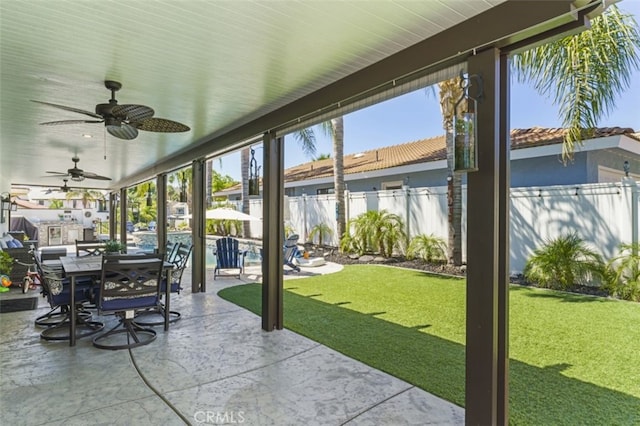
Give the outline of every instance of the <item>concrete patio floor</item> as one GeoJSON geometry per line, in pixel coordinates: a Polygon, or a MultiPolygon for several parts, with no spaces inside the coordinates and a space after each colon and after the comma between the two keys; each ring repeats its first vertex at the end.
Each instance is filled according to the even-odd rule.
{"type": "MultiPolygon", "coordinates": [[[[288,330],[269,332],[261,331],[261,318],[218,297],[217,292],[225,287],[259,280],[259,268],[249,269],[242,280],[234,278],[212,279],[213,271],[208,271],[207,292],[194,294],[188,289],[172,297],[171,309],[182,312],[182,318],[166,332],[157,326],[158,338],[149,345],[131,350],[110,351],[93,348],[90,338],[80,339],[76,347],[70,348],[67,342],[51,343],[39,340],[40,329],[32,324],[35,317],[46,312],[46,304],[42,298],[38,310],[0,314],[0,409],[3,425],[171,425],[194,424],[301,425],[453,425],[464,423],[464,409],[288,330]]],[[[305,268],[301,274],[286,274],[286,279],[335,270],[337,265],[328,264],[320,268],[305,268]]],[[[104,317],[107,326],[114,324],[114,317],[104,317]]],[[[188,269],[182,283],[191,283],[188,269]]]]}

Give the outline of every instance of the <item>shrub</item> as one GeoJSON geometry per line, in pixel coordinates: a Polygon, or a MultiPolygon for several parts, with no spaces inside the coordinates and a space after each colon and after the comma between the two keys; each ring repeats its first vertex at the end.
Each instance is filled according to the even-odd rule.
{"type": "Polygon", "coordinates": [[[640,302],[640,257],[639,252],[640,246],[637,242],[630,244],[620,244],[618,255],[609,261],[607,265],[607,270],[605,288],[614,296],[622,299],[640,302]]]}
{"type": "Polygon", "coordinates": [[[7,252],[0,250],[0,274],[2,274],[9,275],[11,272],[13,268],[13,258],[7,252]]]}
{"type": "Polygon", "coordinates": [[[323,246],[323,236],[331,237],[333,234],[333,230],[329,226],[324,223],[320,223],[311,228],[309,235],[309,239],[314,242],[316,235],[318,238],[318,245],[323,246]]]}
{"type": "Polygon", "coordinates": [[[527,280],[534,282],[543,287],[558,289],[566,289],[576,284],[582,285],[594,280],[602,278],[604,273],[604,264],[600,255],[588,248],[584,241],[575,234],[575,233],[562,235],[554,240],[549,240],[541,247],[535,250],[533,255],[527,260],[524,271],[524,275],[527,280]]]}
{"type": "Polygon", "coordinates": [[[441,263],[445,262],[447,258],[446,253],[447,246],[444,240],[431,234],[429,235],[423,234],[414,237],[409,244],[407,252],[408,259],[419,258],[431,263],[441,263]]]}
{"type": "Polygon", "coordinates": [[[397,215],[389,213],[385,210],[379,211],[369,211],[358,216],[350,221],[347,227],[347,230],[342,237],[340,246],[342,251],[355,252],[362,254],[366,252],[377,252],[384,256],[391,256],[395,251],[403,253],[406,245],[406,236],[402,219],[397,215]]]}

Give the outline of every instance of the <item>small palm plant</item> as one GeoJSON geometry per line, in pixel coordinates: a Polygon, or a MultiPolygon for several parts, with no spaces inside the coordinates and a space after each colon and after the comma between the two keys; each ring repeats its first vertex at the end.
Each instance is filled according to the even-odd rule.
{"type": "Polygon", "coordinates": [[[640,244],[636,243],[630,244],[621,244],[619,247],[619,252],[617,256],[609,261],[607,267],[607,280],[606,287],[612,295],[622,299],[640,302],[640,256],[639,254],[640,244]]]}
{"type": "Polygon", "coordinates": [[[569,233],[548,241],[541,247],[535,250],[533,255],[527,260],[524,271],[524,275],[527,280],[535,282],[542,287],[565,289],[577,284],[586,284],[590,281],[601,279],[604,273],[604,264],[601,256],[589,248],[583,240],[574,233],[569,233]]]}
{"type": "Polygon", "coordinates": [[[410,243],[407,252],[407,256],[409,259],[418,258],[422,259],[430,263],[442,263],[446,261],[446,253],[447,247],[445,241],[441,238],[437,237],[432,234],[428,235],[422,234],[413,238],[410,243]]]}
{"type": "Polygon", "coordinates": [[[385,210],[379,211],[369,211],[358,216],[350,221],[347,230],[341,239],[341,249],[344,251],[352,251],[360,254],[377,251],[382,256],[392,256],[393,251],[404,252],[406,244],[406,236],[402,219],[397,215],[390,213],[385,210]],[[349,232],[353,229],[353,233],[349,232]]]}
{"type": "Polygon", "coordinates": [[[323,245],[323,236],[331,237],[333,234],[333,230],[329,226],[324,223],[319,223],[314,226],[310,231],[309,236],[310,240],[314,241],[316,236],[318,237],[318,245],[321,246],[323,245]]]}

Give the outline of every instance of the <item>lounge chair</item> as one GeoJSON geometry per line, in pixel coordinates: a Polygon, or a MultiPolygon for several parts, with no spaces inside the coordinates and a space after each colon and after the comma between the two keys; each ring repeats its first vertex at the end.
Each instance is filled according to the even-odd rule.
{"type": "Polygon", "coordinates": [[[283,259],[284,265],[289,267],[297,272],[300,272],[300,267],[295,263],[295,259],[300,255],[297,244],[299,237],[297,234],[290,234],[285,241],[283,249],[284,251],[283,255],[283,259]]]}
{"type": "Polygon", "coordinates": [[[244,259],[247,253],[247,252],[239,249],[239,243],[237,239],[230,237],[224,237],[216,240],[216,249],[215,253],[216,259],[216,266],[214,270],[214,275],[213,279],[215,280],[216,276],[220,276],[222,270],[238,270],[238,274],[224,274],[224,276],[237,276],[239,279],[244,271],[244,259]]]}

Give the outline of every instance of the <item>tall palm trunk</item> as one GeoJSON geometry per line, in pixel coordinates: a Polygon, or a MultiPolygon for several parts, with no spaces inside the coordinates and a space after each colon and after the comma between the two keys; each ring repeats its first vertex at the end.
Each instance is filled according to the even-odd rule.
{"type": "MultiPolygon", "coordinates": [[[[249,184],[249,176],[250,156],[250,152],[251,148],[248,147],[241,150],[241,167],[242,189],[242,212],[250,215],[249,184]]],[[[250,237],[250,225],[248,221],[243,221],[243,231],[244,237],[250,237]]]]}
{"type": "Polygon", "coordinates": [[[462,90],[459,84],[459,77],[438,83],[439,89],[440,105],[443,118],[443,125],[446,136],[447,158],[447,167],[448,171],[447,180],[448,229],[448,262],[457,266],[462,265],[462,233],[461,229],[462,213],[462,180],[461,175],[454,172],[454,148],[453,119],[455,112],[455,104],[462,94],[462,90]]]}
{"type": "Polygon", "coordinates": [[[337,230],[338,240],[344,235],[346,224],[346,214],[344,194],[345,189],[344,180],[344,128],[343,117],[339,117],[331,120],[333,148],[334,176],[334,187],[336,203],[336,214],[337,230]]]}

